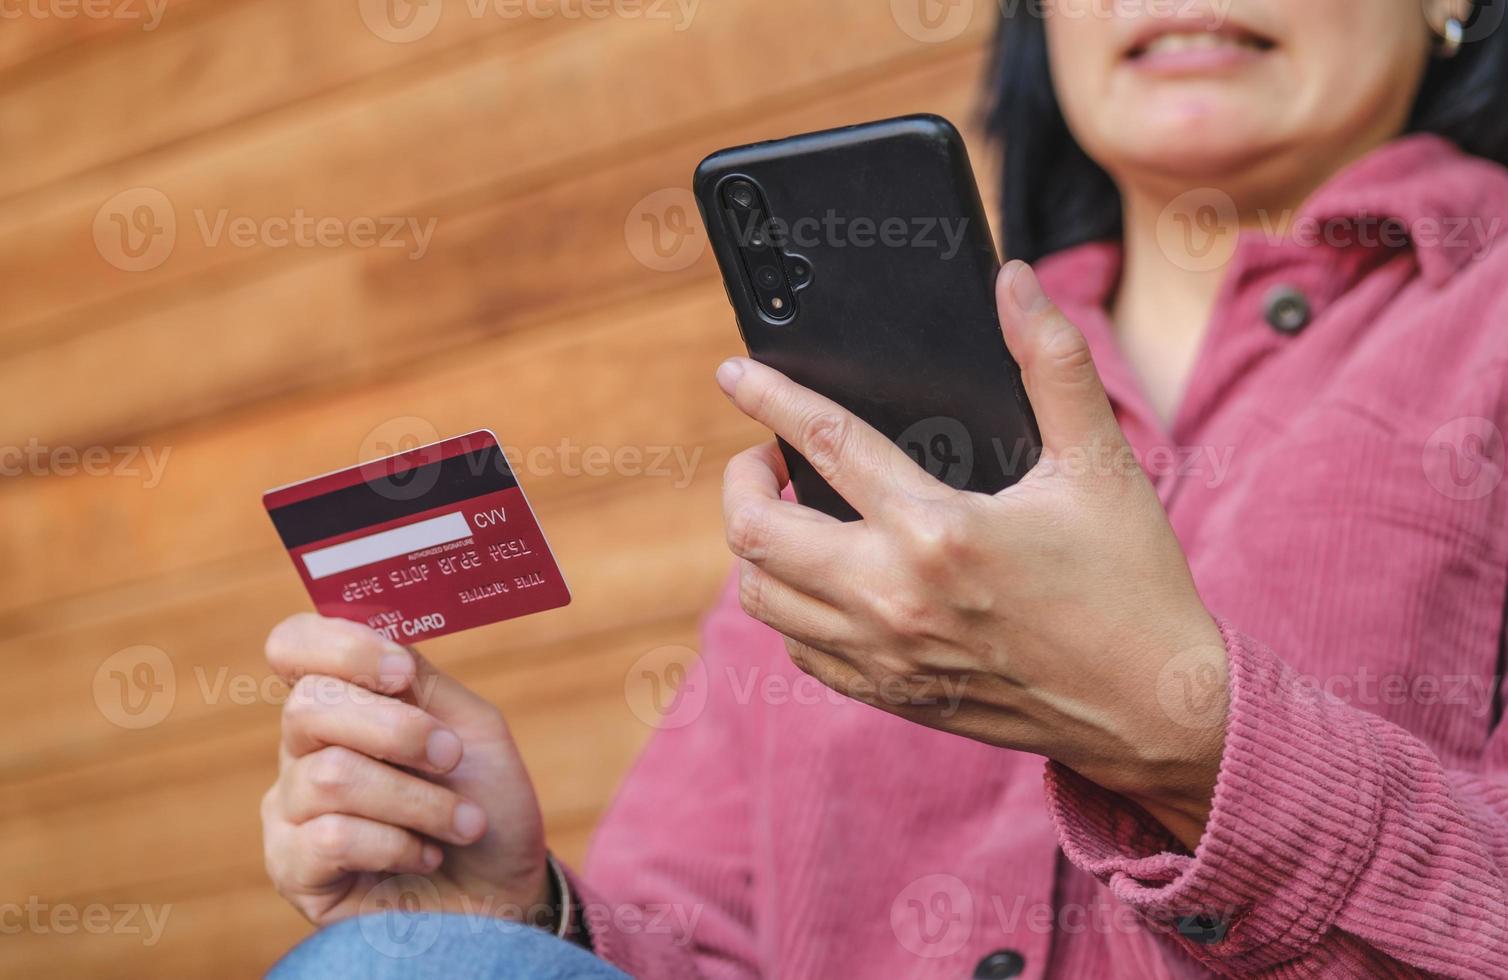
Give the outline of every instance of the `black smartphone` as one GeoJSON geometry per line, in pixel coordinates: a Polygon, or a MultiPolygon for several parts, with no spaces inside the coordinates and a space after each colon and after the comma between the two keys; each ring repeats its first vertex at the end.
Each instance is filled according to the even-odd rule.
{"type": "MultiPolygon", "coordinates": [[[[835,401],[896,442],[932,475],[957,489],[993,493],[1015,483],[1036,463],[1041,437],[1019,373],[1001,335],[993,292],[999,260],[962,137],[950,122],[934,115],[914,115],[723,150],[704,159],[695,172],[694,191],[749,355],[835,401]]],[[[859,516],[789,445],[781,445],[799,502],[845,520],[859,516]]]]}

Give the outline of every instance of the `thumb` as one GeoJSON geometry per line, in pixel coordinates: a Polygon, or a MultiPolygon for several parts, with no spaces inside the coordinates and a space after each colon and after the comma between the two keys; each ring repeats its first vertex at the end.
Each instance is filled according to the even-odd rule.
{"type": "Polygon", "coordinates": [[[405,698],[462,734],[496,725],[498,711],[494,705],[436,666],[411,646],[405,648],[415,661],[416,671],[405,698]]]}
{"type": "Polygon", "coordinates": [[[1006,344],[1019,366],[1047,451],[1061,451],[1070,447],[1114,445],[1124,441],[1084,336],[1047,297],[1032,269],[1024,262],[1012,261],[1003,268],[997,281],[997,307],[1006,344]]]}
{"type": "Polygon", "coordinates": [[[469,846],[448,848],[442,871],[458,888],[480,901],[494,896],[530,911],[548,900],[546,845],[541,813],[529,774],[501,712],[492,703],[409,647],[418,668],[409,692],[417,705],[454,729],[465,747],[459,765],[437,780],[481,807],[487,818],[485,834],[469,846]]]}

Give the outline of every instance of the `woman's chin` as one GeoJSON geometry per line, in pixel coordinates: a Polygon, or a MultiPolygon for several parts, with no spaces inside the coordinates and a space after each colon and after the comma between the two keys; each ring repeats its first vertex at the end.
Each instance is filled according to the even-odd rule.
{"type": "Polygon", "coordinates": [[[1182,127],[1151,128],[1137,133],[1135,140],[1121,147],[1110,155],[1121,162],[1112,170],[1131,171],[1177,181],[1196,182],[1203,186],[1223,187],[1251,167],[1270,157],[1281,140],[1254,139],[1251,131],[1238,131],[1237,127],[1221,125],[1193,131],[1182,127]]]}

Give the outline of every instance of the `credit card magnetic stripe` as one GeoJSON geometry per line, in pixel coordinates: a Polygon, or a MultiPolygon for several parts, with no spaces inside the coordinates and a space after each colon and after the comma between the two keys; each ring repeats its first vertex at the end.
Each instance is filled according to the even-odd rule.
{"type": "Polygon", "coordinates": [[[385,473],[353,485],[270,509],[269,515],[286,548],[291,550],[328,538],[407,517],[519,486],[503,451],[495,444],[395,473],[385,473]]]}

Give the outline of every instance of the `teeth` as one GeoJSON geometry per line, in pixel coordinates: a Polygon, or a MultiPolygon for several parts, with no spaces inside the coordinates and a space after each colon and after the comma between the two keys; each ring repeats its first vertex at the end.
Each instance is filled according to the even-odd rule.
{"type": "Polygon", "coordinates": [[[1176,33],[1161,35],[1148,44],[1144,50],[1146,54],[1203,50],[1225,47],[1235,47],[1251,49],[1259,49],[1259,45],[1252,39],[1221,34],[1205,31],[1186,33],[1176,33]]]}

